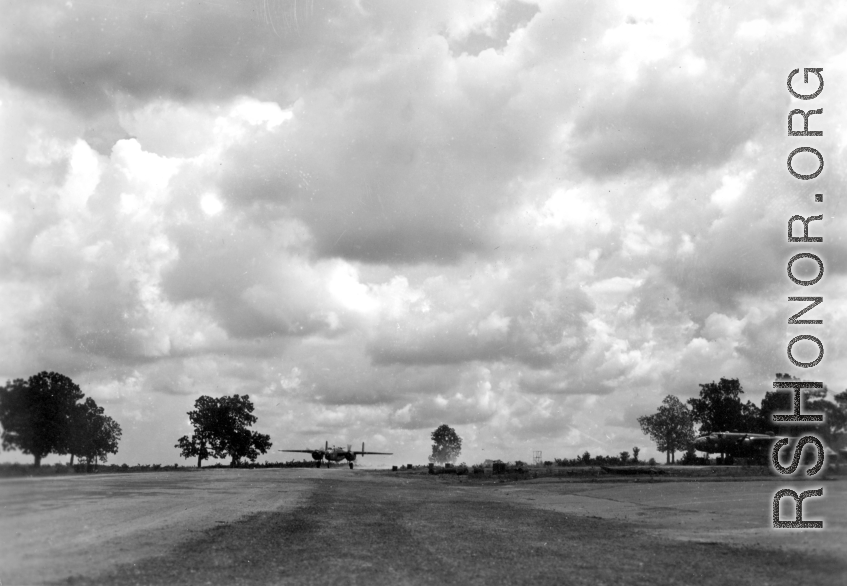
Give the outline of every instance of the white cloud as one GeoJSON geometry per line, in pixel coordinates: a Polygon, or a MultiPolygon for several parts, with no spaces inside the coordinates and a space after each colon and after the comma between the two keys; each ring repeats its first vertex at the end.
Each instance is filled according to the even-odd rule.
{"type": "MultiPolygon", "coordinates": [[[[428,454],[428,431],[441,422],[454,423],[467,438],[468,459],[525,454],[542,444],[566,451],[622,450],[646,442],[632,421],[668,393],[690,396],[701,382],[732,375],[756,382],[784,367],[785,316],[777,292],[786,292],[784,226],[799,201],[796,182],[784,172],[785,76],[792,67],[818,62],[837,80],[846,51],[834,17],[814,27],[788,3],[736,6],[681,3],[516,5],[509,2],[435,5],[425,13],[405,4],[381,11],[340,3],[298,12],[299,34],[278,34],[234,5],[186,7],[181,15],[198,35],[186,36],[168,25],[168,14],[150,13],[152,31],[137,28],[142,8],[129,4],[106,30],[92,25],[102,6],[84,2],[52,11],[54,34],[42,35],[36,8],[16,11],[0,26],[0,122],[7,138],[0,145],[0,169],[6,186],[0,197],[0,318],[5,324],[0,369],[9,379],[52,368],[69,374],[126,423],[127,452],[140,460],[170,461],[174,437],[186,432],[185,413],[199,394],[251,393],[260,424],[277,442],[376,441],[414,462],[428,454]],[[161,421],[150,455],[145,455],[143,427],[161,421]]],[[[839,84],[826,83],[823,148],[828,162],[820,191],[838,193],[844,180],[832,165],[843,151],[839,84]]],[[[826,207],[828,324],[840,315],[844,219],[826,207]]],[[[834,387],[844,374],[839,348],[845,335],[832,326],[822,371],[834,387]]]]}
{"type": "Polygon", "coordinates": [[[219,214],[224,208],[223,204],[214,193],[205,193],[200,200],[200,207],[207,215],[212,216],[219,214]]]}

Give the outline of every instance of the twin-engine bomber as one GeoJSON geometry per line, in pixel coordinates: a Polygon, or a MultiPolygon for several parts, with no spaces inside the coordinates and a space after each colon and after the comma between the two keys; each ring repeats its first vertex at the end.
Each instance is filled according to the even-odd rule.
{"type": "Polygon", "coordinates": [[[394,453],[374,452],[369,452],[365,450],[365,444],[363,441],[361,451],[352,451],[352,444],[347,444],[346,450],[343,448],[334,446],[330,449],[327,441],[324,449],[278,450],[282,452],[310,453],[317,462],[317,467],[320,468],[322,460],[326,459],[329,462],[338,462],[346,459],[349,464],[350,469],[353,469],[357,455],[391,455],[394,453]]]}
{"type": "Polygon", "coordinates": [[[708,453],[719,453],[723,456],[725,454],[731,457],[737,456],[748,448],[754,443],[770,441],[775,441],[775,435],[771,432],[766,434],[754,433],[728,432],[712,432],[697,437],[694,441],[694,445],[696,450],[708,453]]]}

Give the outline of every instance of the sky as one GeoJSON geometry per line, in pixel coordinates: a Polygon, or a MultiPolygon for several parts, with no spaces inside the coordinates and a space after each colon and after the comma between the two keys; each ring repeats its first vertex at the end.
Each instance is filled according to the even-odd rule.
{"type": "MultiPolygon", "coordinates": [[[[365,466],[427,462],[433,429],[446,422],[464,439],[461,460],[559,458],[640,450],[642,458],[660,457],[636,420],[655,411],[665,396],[695,397],[702,383],[738,377],[748,399],[758,404],[778,372],[810,377],[787,360],[786,342],[800,333],[819,336],[826,352],[813,374],[836,392],[847,388],[845,306],[844,152],[847,141],[847,6],[834,0],[807,7],[788,1],[722,4],[717,2],[315,2],[287,0],[102,2],[7,2],[0,28],[0,326],[0,382],[52,370],[69,376],[123,427],[120,449],[110,463],[184,463],[173,444],[191,430],[187,415],[198,396],[250,395],[258,420],[252,429],[271,435],[273,450],[259,461],[288,460],[277,449],[353,444],[396,455],[364,459],[365,466]],[[813,287],[797,287],[787,278],[786,261],[798,252],[815,252],[825,263],[825,276],[813,287]],[[786,155],[799,146],[815,146],[825,157],[825,170],[814,180],[798,181],[787,172],[786,155]],[[793,88],[811,93],[818,82],[801,80],[803,67],[822,67],[826,89],[813,101],[794,100],[785,87],[789,72],[800,67],[793,88]],[[786,223],[794,215],[825,215],[809,227],[821,244],[787,244],[786,223]],[[823,137],[787,137],[787,113],[795,108],[824,110],[809,122],[823,137]],[[791,296],[824,296],[812,327],[786,324],[801,307],[791,296]]],[[[802,174],[816,169],[814,156],[802,153],[793,162],[802,174]]],[[[817,348],[803,341],[793,349],[799,360],[813,360],[817,348]]],[[[815,275],[814,263],[804,259],[793,267],[801,279],[815,275]]],[[[4,452],[3,461],[32,461],[18,452],[4,452]]]]}

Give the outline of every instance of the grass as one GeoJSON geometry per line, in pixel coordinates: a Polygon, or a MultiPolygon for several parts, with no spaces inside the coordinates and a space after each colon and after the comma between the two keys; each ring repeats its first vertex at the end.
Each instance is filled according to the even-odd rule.
{"type": "MultiPolygon", "coordinates": [[[[177,463],[171,465],[151,464],[138,464],[134,465],[122,464],[100,464],[96,467],[86,468],[85,464],[75,464],[71,466],[64,464],[43,464],[38,467],[31,464],[9,463],[0,463],[0,478],[9,477],[20,477],[96,473],[104,474],[115,473],[136,473],[166,471],[186,471],[197,470],[194,465],[181,465],[177,463]]],[[[268,462],[259,464],[243,463],[238,467],[251,468],[267,468],[314,467],[314,461],[292,461],[286,462],[268,462]]],[[[205,465],[203,469],[231,469],[230,464],[217,464],[205,465]]]]}
{"type": "Polygon", "coordinates": [[[549,512],[489,499],[484,489],[459,487],[409,475],[403,483],[363,478],[354,484],[334,482],[332,478],[318,479],[309,503],[295,511],[261,513],[232,524],[209,529],[165,556],[149,558],[100,576],[64,580],[61,584],[228,584],[371,584],[375,585],[428,584],[550,584],[717,585],[844,584],[847,580],[847,562],[841,559],[746,546],[740,547],[717,543],[682,542],[655,536],[627,522],[549,512]]]}

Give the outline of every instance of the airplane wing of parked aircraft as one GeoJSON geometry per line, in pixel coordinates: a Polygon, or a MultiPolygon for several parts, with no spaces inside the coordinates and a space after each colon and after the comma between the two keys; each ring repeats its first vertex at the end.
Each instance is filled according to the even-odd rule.
{"type": "Polygon", "coordinates": [[[338,462],[344,460],[348,462],[350,469],[354,467],[353,463],[359,455],[363,456],[368,455],[392,455],[393,453],[366,451],[364,441],[360,451],[354,451],[351,444],[347,445],[346,449],[333,446],[331,449],[326,441],[323,449],[282,450],[278,450],[283,452],[304,453],[310,453],[317,462],[317,467],[321,467],[321,463],[324,459],[330,462],[338,462]]]}

